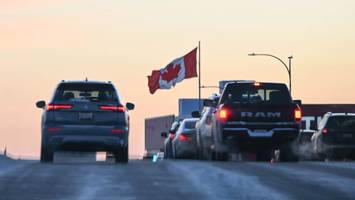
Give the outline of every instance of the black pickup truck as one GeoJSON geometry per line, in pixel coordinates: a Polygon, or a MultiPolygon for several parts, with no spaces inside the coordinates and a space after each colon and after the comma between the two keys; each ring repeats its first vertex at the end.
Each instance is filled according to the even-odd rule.
{"type": "Polygon", "coordinates": [[[265,161],[269,160],[276,154],[281,161],[297,161],[297,158],[293,151],[291,143],[296,140],[299,134],[302,115],[299,105],[300,101],[293,101],[286,85],[279,83],[262,83],[251,81],[231,82],[225,86],[218,103],[209,100],[205,100],[204,105],[209,106],[216,107],[216,111],[213,117],[212,128],[212,137],[213,143],[212,148],[212,159],[221,160],[227,160],[230,153],[239,153],[248,152],[256,154],[256,159],[265,161]]]}

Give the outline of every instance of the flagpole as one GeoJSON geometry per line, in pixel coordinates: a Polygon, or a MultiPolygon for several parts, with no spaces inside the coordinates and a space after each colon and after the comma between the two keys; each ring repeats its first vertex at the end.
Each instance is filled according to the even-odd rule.
{"type": "Polygon", "coordinates": [[[198,49],[199,59],[198,66],[199,64],[198,69],[199,67],[198,72],[199,70],[198,79],[198,90],[199,106],[199,112],[203,111],[201,109],[201,53],[200,48],[201,50],[200,42],[199,40],[198,45],[198,49]]]}

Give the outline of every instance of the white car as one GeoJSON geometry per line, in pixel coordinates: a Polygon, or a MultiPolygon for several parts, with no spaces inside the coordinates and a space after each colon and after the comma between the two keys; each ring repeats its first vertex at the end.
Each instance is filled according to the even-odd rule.
{"type": "Polygon", "coordinates": [[[199,120],[195,118],[189,118],[183,120],[179,128],[176,133],[172,143],[173,158],[196,158],[197,156],[196,134],[196,122],[199,120]]]}

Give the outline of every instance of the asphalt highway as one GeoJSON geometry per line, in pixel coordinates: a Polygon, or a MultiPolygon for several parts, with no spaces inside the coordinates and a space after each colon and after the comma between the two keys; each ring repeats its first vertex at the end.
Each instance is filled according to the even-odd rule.
{"type": "Polygon", "coordinates": [[[0,157],[0,200],[88,200],[127,200],[150,199],[154,200],[161,199],[180,199],[184,200],[193,199],[273,199],[355,199],[355,162],[310,162],[288,163],[244,162],[218,162],[183,160],[165,160],[154,163],[149,160],[132,160],[127,164],[115,164],[108,162],[72,162],[56,161],[52,164],[42,164],[37,161],[12,160],[0,157]]]}

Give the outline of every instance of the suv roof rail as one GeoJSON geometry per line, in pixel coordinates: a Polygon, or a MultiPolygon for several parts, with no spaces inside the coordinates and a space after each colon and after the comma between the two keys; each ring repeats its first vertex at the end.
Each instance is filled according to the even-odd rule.
{"type": "Polygon", "coordinates": [[[347,115],[351,115],[351,116],[355,115],[355,113],[348,113],[342,112],[344,113],[338,112],[340,113],[327,112],[326,115],[335,116],[347,115]]]}

